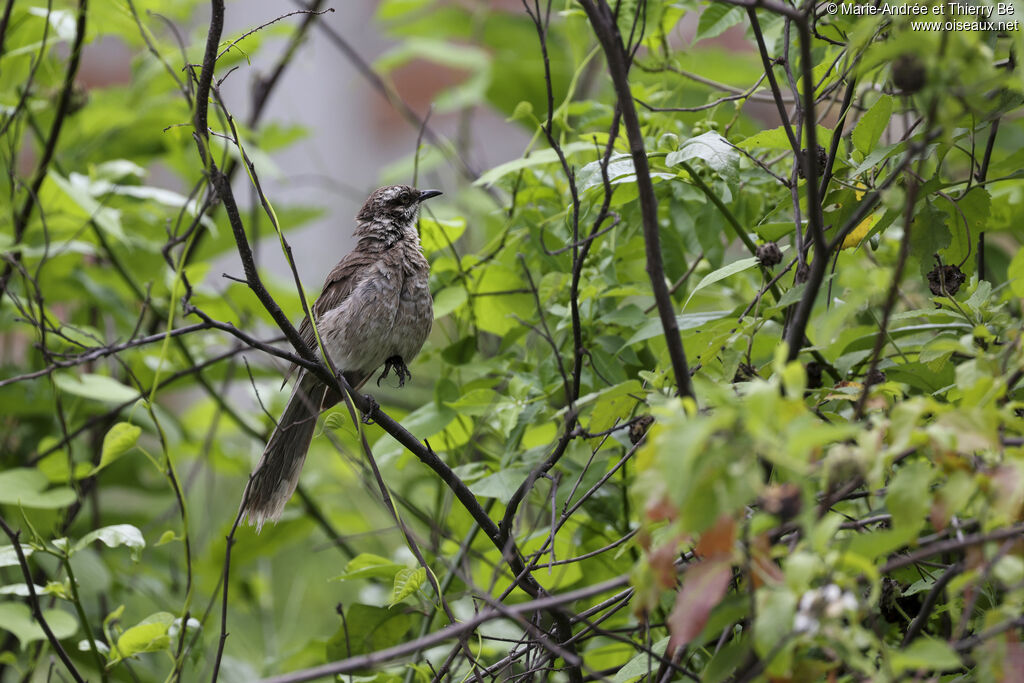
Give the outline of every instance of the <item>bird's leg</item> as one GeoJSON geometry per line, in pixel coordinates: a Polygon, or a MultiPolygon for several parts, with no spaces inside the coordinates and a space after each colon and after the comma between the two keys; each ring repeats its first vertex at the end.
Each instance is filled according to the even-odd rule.
{"type": "Polygon", "coordinates": [[[406,380],[411,378],[411,374],[401,356],[396,355],[386,359],[383,371],[377,380],[377,385],[380,386],[380,384],[388,375],[392,368],[393,368],[399,380],[399,388],[403,387],[406,380]]]}
{"type": "Polygon", "coordinates": [[[370,394],[364,394],[364,398],[368,401],[369,405],[368,410],[364,412],[361,419],[362,419],[363,424],[369,425],[374,423],[371,416],[379,409],[379,404],[370,394]]]}

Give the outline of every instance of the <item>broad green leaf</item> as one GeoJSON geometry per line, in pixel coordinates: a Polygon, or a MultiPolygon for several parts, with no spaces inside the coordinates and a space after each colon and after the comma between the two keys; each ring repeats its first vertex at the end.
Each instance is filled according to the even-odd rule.
{"type": "MultiPolygon", "coordinates": [[[[5,602],[0,604],[0,629],[8,631],[17,638],[22,648],[30,642],[46,640],[46,635],[42,628],[33,618],[29,607],[19,602],[5,602]]],[[[48,609],[43,611],[43,616],[47,624],[59,640],[64,640],[74,635],[78,629],[77,620],[70,614],[60,609],[48,609]]]]}
{"type": "MultiPolygon", "coordinates": [[[[677,315],[676,320],[680,331],[695,329],[709,322],[723,318],[732,312],[721,310],[677,315]]],[[[645,324],[624,344],[623,348],[642,341],[662,335],[664,332],[660,317],[654,317],[645,324]]]]}
{"type": "MultiPolygon", "coordinates": [[[[28,597],[31,595],[28,584],[22,583],[15,583],[2,586],[0,586],[0,595],[11,595],[19,597],[28,597]]],[[[49,592],[45,587],[33,584],[37,596],[45,595],[49,592]]]]}
{"type": "Polygon", "coordinates": [[[410,616],[404,612],[403,607],[386,608],[357,603],[351,605],[346,609],[344,622],[339,625],[339,629],[326,643],[326,654],[329,659],[343,659],[348,657],[384,649],[402,642],[412,623],[410,616]]]}
{"type": "MultiPolygon", "coordinates": [[[[741,141],[737,146],[747,151],[758,148],[767,149],[792,150],[791,144],[783,126],[757,133],[741,141]]],[[[832,130],[818,124],[816,131],[819,144],[825,145],[832,135],[832,130]]]]}
{"type": "MultiPolygon", "coordinates": [[[[558,157],[555,151],[551,149],[544,149],[532,153],[527,157],[516,159],[493,167],[474,181],[473,186],[487,186],[507,175],[523,169],[554,163],[558,163],[558,157]]],[[[581,152],[594,152],[595,148],[593,142],[576,141],[562,147],[563,154],[568,158],[581,152]]]]}
{"type": "MultiPolygon", "coordinates": [[[[16,550],[13,545],[7,545],[5,546],[0,546],[0,567],[17,566],[20,564],[16,550]]],[[[30,546],[22,545],[21,548],[26,559],[35,551],[30,546]]]]}
{"type": "Polygon", "coordinates": [[[459,239],[465,230],[466,226],[465,220],[461,218],[446,220],[436,220],[425,216],[420,218],[420,233],[423,250],[428,255],[443,249],[447,249],[459,239]]]}
{"type": "Polygon", "coordinates": [[[75,491],[68,487],[60,487],[46,490],[49,482],[46,476],[37,470],[28,468],[14,468],[0,473],[0,504],[18,505],[30,508],[57,509],[65,507],[73,503],[76,499],[75,491]]]}
{"type": "MultiPolygon", "coordinates": [[[[704,276],[691,292],[683,306],[684,311],[689,302],[697,292],[713,284],[730,276],[744,271],[750,268],[757,266],[759,262],[755,256],[735,261],[704,276]]],[[[785,245],[780,248],[784,252],[788,250],[788,245],[785,245]]]]}
{"type": "MultiPolygon", "coordinates": [[[[608,159],[607,174],[611,185],[635,182],[636,178],[632,154],[615,154],[608,159]]],[[[576,180],[578,192],[582,193],[593,187],[603,186],[603,179],[601,171],[601,160],[597,160],[587,164],[578,171],[576,180]]],[[[674,177],[672,174],[652,171],[649,174],[652,179],[670,179],[674,177]]]]}
{"type": "Polygon", "coordinates": [[[90,473],[95,474],[118,459],[134,447],[141,433],[141,428],[126,422],[118,422],[106,434],[103,441],[100,464],[90,473]]]}
{"type": "Polygon", "coordinates": [[[86,398],[113,404],[126,403],[140,397],[139,392],[127,386],[108,376],[88,373],[79,375],[69,372],[58,372],[53,375],[54,381],[58,388],[69,393],[86,398]]]}
{"type": "Polygon", "coordinates": [[[1012,290],[1015,296],[1020,297],[1024,297],[1024,248],[1019,248],[1011,261],[1008,270],[1008,279],[1012,290]]]}
{"type": "Polygon", "coordinates": [[[391,579],[405,567],[386,558],[369,553],[361,553],[348,562],[345,568],[345,572],[333,578],[332,580],[346,580],[376,578],[391,579]]]}
{"type": "Polygon", "coordinates": [[[756,595],[757,601],[757,618],[754,631],[754,647],[759,656],[763,658],[775,652],[781,640],[792,631],[797,604],[796,597],[787,590],[776,589],[758,591],[756,595]]]}
{"type": "Polygon", "coordinates": [[[852,132],[852,140],[856,149],[866,156],[873,150],[883,132],[889,124],[893,107],[893,98],[888,95],[882,95],[861,118],[852,132]]]}
{"type": "Polygon", "coordinates": [[[958,655],[948,643],[923,635],[904,650],[892,653],[890,664],[894,674],[899,675],[905,673],[919,670],[928,671],[944,671],[962,668],[963,665],[958,655]]]}
{"type": "Polygon", "coordinates": [[[950,229],[947,224],[948,214],[944,211],[937,209],[931,200],[927,200],[917,211],[911,227],[910,242],[910,252],[919,264],[921,276],[925,277],[935,264],[934,256],[949,246],[951,242],[950,229]]]}
{"type": "Polygon", "coordinates": [[[728,180],[733,181],[737,180],[739,176],[739,154],[729,142],[717,132],[710,131],[698,136],[684,141],[677,151],[669,153],[666,157],[665,164],[670,167],[683,162],[688,162],[696,159],[704,162],[712,169],[728,180]]]}
{"type": "Polygon", "coordinates": [[[74,550],[78,551],[89,546],[93,542],[98,540],[110,548],[118,547],[123,545],[129,547],[135,554],[145,547],[145,540],[140,530],[134,526],[127,524],[117,524],[97,529],[83,536],[74,546],[74,550]]]}
{"type": "Polygon", "coordinates": [[[387,606],[391,607],[417,592],[426,580],[426,571],[424,567],[416,568],[403,568],[395,574],[393,584],[391,596],[387,606]]]}
{"type": "Polygon", "coordinates": [[[937,206],[947,214],[951,245],[940,253],[944,263],[960,265],[963,272],[969,276],[975,272],[976,258],[971,258],[976,248],[979,233],[986,229],[991,210],[991,196],[984,188],[975,187],[963,196],[955,200],[955,206],[944,198],[937,206]]]}
{"type": "MultiPolygon", "coordinates": [[[[634,657],[618,671],[612,680],[613,683],[629,683],[658,670],[659,664],[657,659],[648,652],[644,651],[634,657]]],[[[665,636],[651,647],[651,652],[665,652],[670,638],[665,636]]]]}
{"type": "Polygon", "coordinates": [[[47,178],[69,197],[79,208],[79,217],[83,220],[92,220],[106,233],[122,242],[127,239],[120,222],[120,213],[112,208],[103,206],[100,202],[90,195],[87,189],[66,179],[54,170],[50,169],[47,178]]]}
{"type": "Polygon", "coordinates": [[[162,651],[170,647],[172,641],[168,632],[175,619],[173,614],[166,612],[158,612],[151,615],[134,626],[128,629],[118,638],[116,652],[119,659],[124,659],[137,654],[162,651]]]}
{"type": "Polygon", "coordinates": [[[435,320],[457,311],[468,301],[468,294],[464,286],[458,285],[453,285],[443,289],[434,296],[433,303],[433,308],[435,320]]]}
{"type": "Polygon", "coordinates": [[[699,18],[696,36],[697,40],[715,37],[721,34],[730,28],[742,22],[745,16],[743,8],[721,3],[712,3],[706,7],[699,18]]]}
{"type": "Polygon", "coordinates": [[[494,498],[503,503],[507,503],[529,474],[527,468],[515,467],[508,467],[476,481],[469,485],[469,489],[474,495],[487,498],[494,498]]]}

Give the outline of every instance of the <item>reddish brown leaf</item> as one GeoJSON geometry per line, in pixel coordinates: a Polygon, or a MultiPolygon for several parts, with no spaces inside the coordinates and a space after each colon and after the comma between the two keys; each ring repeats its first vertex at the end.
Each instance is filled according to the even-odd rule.
{"type": "Polygon", "coordinates": [[[674,607],[668,619],[671,637],[669,646],[670,650],[689,644],[703,629],[713,608],[719,604],[729,587],[732,576],[731,563],[728,556],[717,555],[697,562],[688,569],[683,578],[683,585],[678,593],[674,607]]]}
{"type": "Polygon", "coordinates": [[[678,540],[674,539],[671,541],[663,544],[649,554],[649,564],[657,582],[663,588],[673,588],[676,584],[676,573],[675,560],[679,557],[678,540]]]}
{"type": "Polygon", "coordinates": [[[951,518],[949,507],[945,500],[940,496],[936,496],[929,513],[929,519],[934,529],[941,531],[945,529],[951,518]]]}
{"type": "Polygon", "coordinates": [[[734,519],[726,514],[718,519],[714,525],[702,534],[695,549],[697,555],[704,558],[710,558],[720,555],[730,558],[736,535],[736,527],[734,519]]]}
{"type": "Polygon", "coordinates": [[[780,584],[784,581],[784,575],[782,571],[771,557],[771,545],[770,534],[766,532],[754,538],[751,544],[751,578],[752,584],[755,589],[767,583],[780,584]]]}
{"type": "Polygon", "coordinates": [[[658,499],[650,501],[646,504],[645,512],[648,518],[651,522],[655,522],[667,520],[674,520],[678,515],[678,510],[667,497],[662,497],[658,499]]]}

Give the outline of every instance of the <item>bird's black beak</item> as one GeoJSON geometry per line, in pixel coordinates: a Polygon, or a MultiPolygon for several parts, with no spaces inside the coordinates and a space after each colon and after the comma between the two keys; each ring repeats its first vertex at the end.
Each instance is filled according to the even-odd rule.
{"type": "Polygon", "coordinates": [[[421,191],[417,199],[417,202],[422,202],[433,197],[443,194],[440,190],[430,189],[421,191]]]}

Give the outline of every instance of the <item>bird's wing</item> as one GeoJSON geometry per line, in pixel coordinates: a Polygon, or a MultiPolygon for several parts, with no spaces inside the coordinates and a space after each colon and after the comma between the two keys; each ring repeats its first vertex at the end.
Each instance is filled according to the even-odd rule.
{"type": "MultiPolygon", "coordinates": [[[[339,306],[347,299],[358,284],[367,268],[373,265],[377,259],[375,254],[357,250],[349,253],[333,268],[326,278],[321,294],[312,307],[312,314],[318,320],[327,312],[339,306]]],[[[298,331],[303,340],[314,353],[319,352],[313,328],[307,316],[302,322],[298,331]]],[[[286,374],[285,383],[291,377],[294,367],[286,374]]]]}

